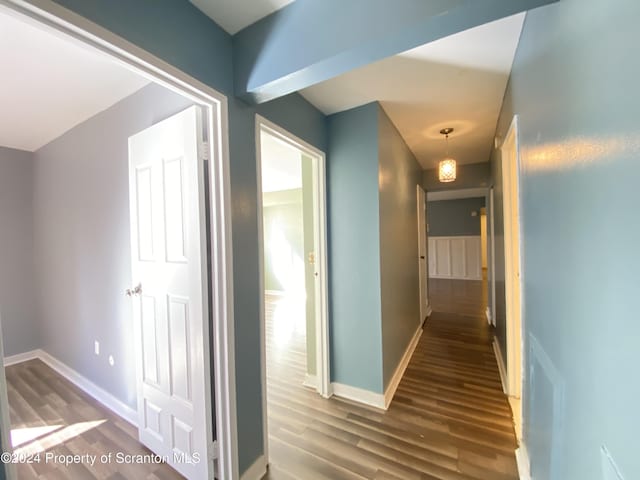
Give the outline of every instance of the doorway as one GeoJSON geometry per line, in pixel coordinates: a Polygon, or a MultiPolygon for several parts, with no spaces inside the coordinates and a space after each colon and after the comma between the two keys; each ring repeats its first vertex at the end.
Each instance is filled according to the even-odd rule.
{"type": "Polygon", "coordinates": [[[429,301],[428,284],[428,241],[427,214],[426,191],[419,185],[416,186],[417,210],[418,250],[419,276],[420,302],[420,314],[421,322],[424,322],[431,313],[431,309],[429,301]]]}
{"type": "Polygon", "coordinates": [[[513,413],[517,439],[521,442],[522,436],[522,370],[523,366],[522,351],[522,285],[520,215],[519,170],[518,125],[518,117],[515,115],[500,150],[501,156],[503,191],[505,270],[506,325],[507,347],[507,392],[513,413]]]}
{"type": "MultiPolygon", "coordinates": [[[[196,241],[203,251],[210,250],[211,257],[201,265],[206,273],[206,266],[211,265],[210,282],[201,282],[204,297],[215,299],[210,303],[211,311],[202,317],[211,319],[212,331],[199,332],[202,345],[194,359],[216,386],[208,385],[203,415],[205,428],[212,429],[215,405],[215,427],[218,441],[217,447],[210,436],[199,444],[202,450],[199,462],[213,473],[214,458],[218,456],[218,473],[225,478],[235,478],[237,474],[237,459],[235,433],[233,326],[229,311],[232,301],[228,270],[231,261],[228,256],[230,211],[228,197],[228,156],[226,150],[226,98],[177,70],[171,69],[162,61],[109,34],[89,22],[54,6],[37,7],[21,2],[10,0],[0,7],[1,12],[20,19],[97,55],[115,63],[182,96],[190,102],[201,106],[204,120],[202,129],[208,140],[198,159],[208,158],[208,168],[202,170],[196,188],[201,200],[202,234],[196,241]],[[206,175],[209,185],[208,196],[205,201],[204,179],[206,175]],[[211,237],[204,235],[205,218],[211,237]],[[207,373],[211,366],[215,374],[207,373]],[[212,248],[207,249],[207,241],[212,248]]],[[[113,411],[104,390],[97,389],[59,363],[57,372],[113,411]]],[[[104,345],[91,341],[90,347],[81,345],[85,355],[102,355],[108,368],[125,364],[125,358],[102,350],[104,345]]],[[[171,425],[173,440],[180,440],[186,445],[194,440],[187,425],[179,425],[177,421],[171,425]]],[[[91,269],[103,256],[101,251],[96,251],[94,261],[83,261],[82,268],[91,269]]],[[[42,352],[32,351],[15,360],[26,361],[28,356],[36,357],[41,364],[40,357],[47,358],[42,352]]],[[[117,203],[127,202],[127,194],[121,195],[114,191],[110,200],[117,203]]],[[[92,245],[75,236],[75,245],[84,251],[92,245]]],[[[91,302],[85,301],[74,305],[69,302],[69,308],[87,309],[91,302]]],[[[61,288],[81,287],[87,292],[87,285],[77,284],[61,284],[61,288]]],[[[10,411],[6,399],[2,398],[2,413],[10,411]]],[[[135,281],[127,282],[134,294],[138,293],[135,281]]],[[[3,438],[7,438],[8,423],[3,421],[3,438]]],[[[117,216],[120,222],[128,224],[126,216],[117,216]]],[[[0,382],[6,389],[6,378],[3,372],[0,382]]],[[[118,289],[118,297],[124,297],[124,288],[118,289]]],[[[90,204],[85,204],[85,211],[91,212],[90,204]]],[[[121,149],[126,152],[126,137],[121,149]]],[[[132,415],[121,415],[127,420],[131,420],[132,415]]],[[[8,476],[14,475],[15,471],[8,469],[8,476]]],[[[99,198],[108,204],[109,198],[99,198]]],[[[195,473],[193,477],[200,477],[202,473],[195,473]]],[[[102,239],[110,240],[106,234],[102,239]]],[[[98,224],[98,216],[93,219],[98,224]]]]}
{"type": "Polygon", "coordinates": [[[276,389],[279,381],[299,389],[311,389],[322,397],[329,397],[329,346],[328,317],[325,194],[325,161],[323,153],[265,119],[257,115],[256,126],[259,219],[260,227],[261,306],[263,417],[265,452],[268,452],[269,438],[269,390],[276,389]]]}

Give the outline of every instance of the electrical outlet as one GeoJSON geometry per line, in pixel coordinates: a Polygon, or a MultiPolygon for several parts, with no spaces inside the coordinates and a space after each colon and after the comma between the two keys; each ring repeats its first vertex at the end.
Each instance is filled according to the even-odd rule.
{"type": "Polygon", "coordinates": [[[110,355],[108,360],[110,365],[111,366],[113,367],[115,363],[115,361],[113,355],[110,355]]]}
{"type": "Polygon", "coordinates": [[[95,355],[99,355],[100,353],[100,346],[99,341],[96,340],[94,343],[94,349],[95,355]]]}

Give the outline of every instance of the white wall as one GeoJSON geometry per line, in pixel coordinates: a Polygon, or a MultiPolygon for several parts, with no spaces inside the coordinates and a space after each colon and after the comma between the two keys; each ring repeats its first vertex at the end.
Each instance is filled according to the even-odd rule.
{"type": "Polygon", "coordinates": [[[453,236],[449,237],[441,236],[430,236],[428,240],[429,270],[429,278],[441,278],[467,280],[478,280],[482,279],[481,239],[480,236],[453,236]]]}
{"type": "Polygon", "coordinates": [[[40,342],[38,329],[36,323],[34,303],[33,222],[33,153],[0,147],[0,313],[2,317],[3,341],[5,355],[12,355],[38,348],[40,342]]]}

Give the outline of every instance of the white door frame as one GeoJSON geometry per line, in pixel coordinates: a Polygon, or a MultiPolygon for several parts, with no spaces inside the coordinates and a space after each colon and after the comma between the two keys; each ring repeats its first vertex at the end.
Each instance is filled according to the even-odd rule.
{"type": "Polygon", "coordinates": [[[264,249],[261,148],[260,134],[264,132],[303,152],[313,160],[313,170],[314,204],[318,206],[314,210],[314,242],[317,248],[315,262],[319,279],[315,284],[316,334],[316,357],[317,391],[323,397],[327,398],[331,396],[329,373],[328,281],[327,253],[326,178],[326,160],[323,152],[260,115],[256,115],[255,124],[257,187],[259,236],[259,254],[260,288],[261,295],[260,304],[261,366],[261,381],[263,428],[263,447],[268,464],[268,434],[266,356],[264,284],[264,249]]]}
{"type": "Polygon", "coordinates": [[[490,215],[489,241],[490,245],[490,267],[489,278],[490,298],[491,302],[489,308],[490,325],[496,326],[496,288],[495,265],[495,216],[494,212],[495,208],[494,189],[492,186],[489,190],[489,195],[488,197],[490,209],[489,215],[490,215]]]}
{"type": "Polygon", "coordinates": [[[428,287],[428,274],[429,270],[428,259],[428,241],[427,218],[427,196],[426,192],[422,186],[418,184],[416,188],[417,217],[419,266],[420,312],[420,325],[423,325],[426,319],[432,312],[429,300],[428,287]],[[424,258],[421,258],[421,250],[424,250],[424,258]],[[424,260],[424,272],[420,272],[424,260]],[[426,293],[426,298],[423,298],[423,293],[426,293]]]}
{"type": "MultiPolygon", "coordinates": [[[[210,359],[213,354],[215,392],[217,445],[211,442],[207,446],[207,457],[213,472],[213,458],[218,458],[218,471],[221,478],[238,479],[238,456],[236,406],[232,273],[232,257],[227,98],[219,92],[119,36],[50,0],[0,0],[0,7],[9,13],[16,14],[40,26],[46,27],[53,33],[75,41],[117,61],[125,67],[189,99],[203,107],[207,121],[209,174],[211,236],[210,241],[211,285],[213,328],[213,353],[208,348],[205,354],[205,368],[209,371],[210,359]]],[[[208,400],[207,415],[213,428],[212,403],[208,400]]],[[[8,411],[8,403],[5,398],[0,398],[0,409],[8,411]]],[[[6,389],[6,378],[3,370],[0,374],[0,382],[6,389]]],[[[208,375],[207,388],[211,392],[211,375],[208,375]]],[[[11,426],[2,425],[3,430],[11,426]]]]}
{"type": "Polygon", "coordinates": [[[523,365],[522,330],[523,314],[522,307],[523,303],[522,246],[520,198],[520,170],[518,132],[518,116],[515,115],[502,145],[500,154],[502,170],[505,264],[506,329],[507,342],[507,392],[512,407],[518,440],[522,439],[522,398],[523,365]],[[513,154],[508,157],[510,150],[513,154]]]}

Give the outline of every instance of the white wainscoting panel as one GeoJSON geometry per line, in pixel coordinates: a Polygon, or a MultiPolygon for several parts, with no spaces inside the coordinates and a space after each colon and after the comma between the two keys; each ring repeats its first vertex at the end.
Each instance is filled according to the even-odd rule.
{"type": "Polygon", "coordinates": [[[429,258],[429,278],[441,278],[471,280],[478,280],[482,279],[481,245],[481,236],[470,236],[440,237],[432,236],[428,238],[429,258]]]}

